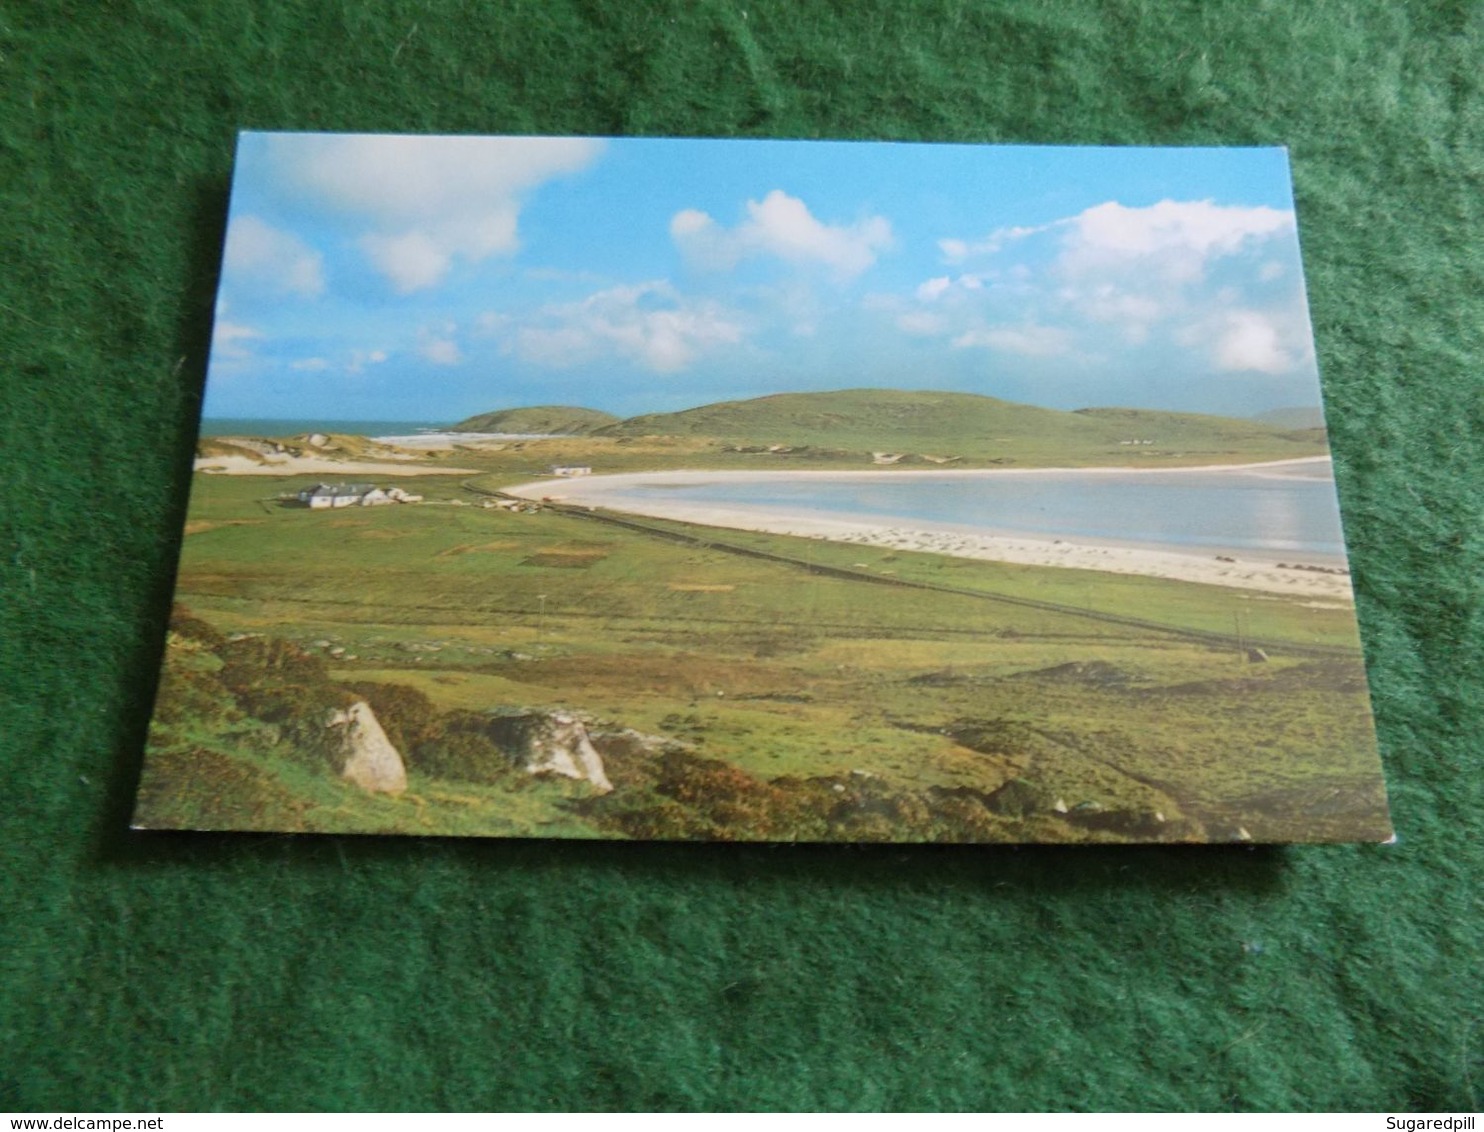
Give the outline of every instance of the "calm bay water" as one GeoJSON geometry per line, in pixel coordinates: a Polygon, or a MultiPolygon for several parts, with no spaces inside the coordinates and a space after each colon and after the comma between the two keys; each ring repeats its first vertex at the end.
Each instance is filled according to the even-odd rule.
{"type": "MultiPolygon", "coordinates": [[[[806,476],[788,480],[636,485],[624,489],[624,496],[657,504],[663,499],[699,503],[768,507],[793,512],[862,517],[909,527],[915,522],[952,524],[998,534],[1024,534],[1069,539],[1105,539],[1162,546],[1258,551],[1342,559],[1344,548],[1334,488],[1323,464],[1312,474],[1274,474],[1205,472],[1146,474],[1122,474],[1063,472],[950,479],[905,473],[891,479],[811,480],[806,476]]],[[[608,505],[621,506],[616,496],[608,505]]]]}

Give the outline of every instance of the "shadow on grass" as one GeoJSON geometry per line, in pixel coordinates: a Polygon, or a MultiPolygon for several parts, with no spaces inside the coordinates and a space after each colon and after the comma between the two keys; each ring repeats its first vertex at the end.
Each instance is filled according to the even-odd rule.
{"type": "Polygon", "coordinates": [[[1258,896],[1280,892],[1291,850],[1280,846],[1196,845],[1055,846],[1051,845],[776,844],[697,842],[637,842],[150,831],[130,831],[122,821],[99,840],[97,864],[134,870],[213,871],[220,865],[256,863],[313,874],[340,875],[351,872],[450,865],[456,871],[603,875],[630,883],[731,885],[740,882],[784,882],[793,879],[857,890],[1033,890],[1052,896],[1130,891],[1189,893],[1193,888],[1258,896]]]}

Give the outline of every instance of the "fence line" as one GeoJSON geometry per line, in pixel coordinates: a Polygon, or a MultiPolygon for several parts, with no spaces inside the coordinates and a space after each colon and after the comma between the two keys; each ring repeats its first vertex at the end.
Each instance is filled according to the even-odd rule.
{"type": "MultiPolygon", "coordinates": [[[[1235,635],[1171,625],[1118,614],[1100,612],[1063,604],[929,582],[887,577],[845,567],[826,565],[772,551],[737,545],[715,537],[660,527],[629,516],[581,506],[544,501],[539,505],[568,516],[595,521],[690,546],[716,550],[802,569],[816,575],[878,585],[945,593],[1144,630],[1222,648],[1244,651],[1252,649],[1322,658],[1361,658],[1360,650],[1340,645],[1307,644],[1235,635]]],[[[462,486],[471,492],[490,497],[532,502],[503,492],[484,489],[465,481],[462,486]]]]}

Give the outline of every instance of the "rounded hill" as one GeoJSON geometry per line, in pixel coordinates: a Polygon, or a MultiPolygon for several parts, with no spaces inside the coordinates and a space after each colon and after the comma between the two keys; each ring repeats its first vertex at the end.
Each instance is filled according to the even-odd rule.
{"type": "Polygon", "coordinates": [[[712,438],[733,443],[860,452],[935,453],[938,459],[1011,459],[1037,463],[1081,463],[1118,458],[1166,456],[1257,459],[1322,454],[1322,437],[1296,434],[1255,421],[1156,410],[1090,409],[1071,411],[1043,408],[971,393],[885,389],[852,389],[828,392],[778,394],[745,400],[719,402],[677,412],[641,415],[598,429],[600,437],[679,436],[712,438]]]}
{"type": "Polygon", "coordinates": [[[856,389],[827,392],[776,394],[747,400],[719,402],[678,412],[640,415],[603,429],[602,435],[629,436],[661,434],[709,436],[724,439],[766,439],[789,444],[832,444],[843,446],[890,443],[963,444],[990,436],[1044,431],[1061,423],[1068,414],[968,393],[879,389],[856,389]]]}
{"type": "Polygon", "coordinates": [[[452,426],[452,431],[548,435],[585,435],[620,421],[617,416],[597,410],[571,406],[538,406],[500,410],[471,416],[452,426]]]}

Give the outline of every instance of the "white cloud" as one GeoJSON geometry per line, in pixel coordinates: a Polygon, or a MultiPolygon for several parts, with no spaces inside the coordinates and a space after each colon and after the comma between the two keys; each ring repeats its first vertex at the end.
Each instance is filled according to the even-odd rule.
{"type": "Polygon", "coordinates": [[[955,238],[940,239],[937,245],[948,263],[957,263],[974,256],[996,254],[1007,244],[1067,224],[1069,220],[1059,220],[1044,225],[1003,227],[992,232],[982,240],[971,241],[955,238]]]}
{"type": "Polygon", "coordinates": [[[1128,344],[1139,345],[1148,340],[1152,326],[1172,313],[1175,308],[1170,301],[1159,299],[1149,294],[1130,291],[1114,284],[1105,283],[1086,290],[1067,288],[1062,293],[1063,299],[1083,316],[1098,323],[1116,327],[1128,344]]]}
{"type": "Polygon", "coordinates": [[[1082,302],[1083,308],[1089,316],[1101,322],[1126,322],[1149,323],[1157,320],[1167,312],[1165,306],[1149,295],[1125,291],[1112,285],[1101,285],[1085,296],[1072,292],[1082,302]]]}
{"type": "MultiPolygon", "coordinates": [[[[1199,353],[1214,372],[1284,373],[1294,369],[1307,355],[1302,342],[1307,329],[1278,309],[1262,314],[1245,309],[1247,284],[1276,280],[1285,270],[1270,252],[1274,241],[1292,240],[1295,219],[1289,210],[1168,199],[1141,208],[1110,201],[1040,225],[999,228],[980,240],[940,240],[940,249],[950,263],[1000,253],[996,272],[976,274],[997,309],[981,306],[982,324],[961,326],[952,343],[962,348],[982,347],[1029,357],[1047,357],[1072,351],[1072,343],[1115,334],[1125,347],[1175,347],[1199,353]]],[[[919,300],[967,311],[967,275],[960,275],[949,288],[933,284],[917,292],[919,300]]]]}
{"type": "Polygon", "coordinates": [[[1178,284],[1203,280],[1208,263],[1217,258],[1234,254],[1249,244],[1294,231],[1293,212],[1266,207],[1222,206],[1209,201],[1181,202],[1166,200],[1144,208],[1130,208],[1112,201],[1089,209],[1070,220],[1058,266],[1064,274],[1076,277],[1138,270],[1178,284]]]}
{"type": "Polygon", "coordinates": [[[700,237],[703,233],[717,231],[714,220],[704,211],[693,209],[685,209],[676,213],[671,220],[670,231],[672,238],[678,242],[691,238],[700,237]]]}
{"type": "Polygon", "coordinates": [[[1285,373],[1295,368],[1297,360],[1283,344],[1283,336],[1279,328],[1269,317],[1258,311],[1241,310],[1227,313],[1213,350],[1213,361],[1218,369],[1229,372],[1254,372],[1273,375],[1285,373]]]}
{"type": "Polygon", "coordinates": [[[802,200],[775,189],[761,201],[748,200],[746,207],[747,218],[732,229],[725,228],[704,212],[688,209],[675,213],[670,226],[671,237],[691,262],[713,270],[728,270],[742,259],[769,254],[794,264],[822,264],[843,280],[856,277],[874,264],[878,253],[893,244],[891,225],[884,217],[871,216],[851,225],[828,225],[815,218],[802,200]]]}
{"type": "Polygon", "coordinates": [[[1058,302],[1045,304],[1043,291],[1018,279],[1006,281],[1004,271],[930,277],[906,295],[872,292],[861,298],[861,310],[886,314],[897,328],[909,336],[923,338],[937,337],[959,348],[979,347],[1042,356],[1071,351],[1072,334],[1037,324],[1027,308],[1056,309],[1069,305],[1068,294],[1055,296],[1058,302]]]}
{"type": "Polygon", "coordinates": [[[353,374],[360,374],[367,365],[380,364],[386,361],[389,356],[387,351],[380,349],[367,350],[353,350],[346,365],[346,372],[353,374]]]}
{"type": "Polygon", "coordinates": [[[225,241],[223,273],[228,282],[244,281],[277,293],[290,293],[311,299],[322,294],[325,287],[322,256],[290,233],[273,227],[257,217],[249,215],[234,218],[229,225],[225,241]]]}
{"type": "Polygon", "coordinates": [[[579,302],[549,305],[538,312],[538,321],[515,328],[506,347],[524,360],[548,367],[564,368],[614,355],[657,373],[672,373],[685,368],[709,349],[740,342],[743,329],[735,317],[715,303],[686,300],[669,283],[658,281],[603,290],[579,302]]]}
{"type": "Polygon", "coordinates": [[[285,182],[330,209],[371,225],[359,241],[364,253],[401,294],[436,286],[458,260],[475,264],[493,255],[511,255],[519,248],[518,223],[522,198],[547,180],[585,170],[601,152],[602,141],[578,138],[514,138],[284,134],[269,138],[270,151],[285,182]]]}
{"type": "Polygon", "coordinates": [[[938,241],[938,245],[945,259],[949,262],[960,262],[968,257],[971,253],[971,245],[966,241],[955,238],[946,238],[938,241]]]}
{"type": "Polygon", "coordinates": [[[1069,353],[1071,349],[1071,336],[1068,330],[1029,323],[1016,326],[1006,325],[967,331],[953,339],[952,345],[957,348],[983,347],[999,352],[1031,357],[1051,357],[1069,353]]]}
{"type": "MultiPolygon", "coordinates": [[[[947,275],[931,278],[918,285],[914,292],[914,296],[919,303],[930,304],[942,299],[962,300],[965,292],[983,290],[986,284],[986,275],[964,273],[955,278],[947,275]]],[[[1008,285],[1002,283],[993,285],[1003,288],[1008,285]]]]}
{"type": "Polygon", "coordinates": [[[915,293],[918,300],[922,302],[931,302],[940,296],[952,286],[952,280],[947,276],[941,276],[927,280],[918,286],[915,293]]]}
{"type": "Polygon", "coordinates": [[[398,236],[364,235],[358,243],[372,263],[391,283],[398,293],[405,294],[436,285],[446,274],[453,262],[453,253],[422,232],[411,231],[398,236]]]}
{"type": "Polygon", "coordinates": [[[241,360],[251,356],[251,351],[244,343],[262,337],[260,332],[244,325],[227,322],[218,319],[213,328],[212,355],[214,359],[241,360]]]}
{"type": "Polygon", "coordinates": [[[439,365],[452,366],[460,364],[463,360],[463,355],[457,343],[453,339],[444,337],[429,337],[421,344],[420,355],[427,360],[439,365]]]}
{"type": "MultiPolygon", "coordinates": [[[[343,362],[344,371],[351,374],[360,374],[367,365],[379,364],[387,360],[389,356],[385,350],[353,350],[343,362]]],[[[312,356],[295,360],[289,363],[289,368],[295,371],[311,373],[325,372],[342,366],[341,361],[334,361],[323,356],[312,356]]]]}
{"type": "Polygon", "coordinates": [[[948,262],[960,262],[971,257],[996,254],[1010,244],[1045,233],[1061,232],[1057,269],[1066,276],[1079,278],[1134,269],[1180,283],[1201,280],[1211,260],[1236,253],[1250,244],[1294,231],[1294,216],[1290,210],[1217,204],[1212,201],[1178,201],[1166,199],[1148,207],[1128,207],[1113,200],[1041,225],[1002,227],[977,242],[956,238],[939,240],[940,250],[948,262]]]}

